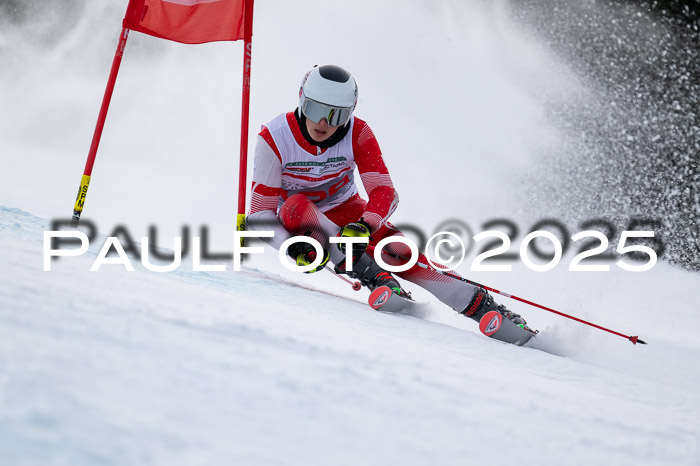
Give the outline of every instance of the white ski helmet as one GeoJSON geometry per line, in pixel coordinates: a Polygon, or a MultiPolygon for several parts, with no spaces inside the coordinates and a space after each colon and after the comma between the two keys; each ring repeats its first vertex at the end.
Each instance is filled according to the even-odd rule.
{"type": "Polygon", "coordinates": [[[356,83],[352,75],[342,68],[332,65],[317,65],[306,73],[302,81],[299,94],[299,109],[304,116],[313,122],[318,123],[325,118],[330,126],[343,126],[349,121],[356,106],[358,92],[356,83]]]}

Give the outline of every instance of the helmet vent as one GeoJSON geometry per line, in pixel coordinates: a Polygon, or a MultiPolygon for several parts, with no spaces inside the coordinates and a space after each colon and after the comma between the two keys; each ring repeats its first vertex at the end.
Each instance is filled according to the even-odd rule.
{"type": "Polygon", "coordinates": [[[334,65],[323,65],[319,67],[319,72],[322,77],[328,80],[340,83],[345,83],[350,79],[351,75],[346,71],[342,68],[334,65]]]}

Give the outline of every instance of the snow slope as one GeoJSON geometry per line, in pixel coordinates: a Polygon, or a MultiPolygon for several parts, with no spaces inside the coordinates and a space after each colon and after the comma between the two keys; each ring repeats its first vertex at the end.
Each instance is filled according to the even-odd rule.
{"type": "MultiPolygon", "coordinates": [[[[362,300],[328,295],[281,282],[261,271],[192,272],[190,263],[171,273],[146,272],[138,263],[132,274],[119,265],[105,265],[97,272],[88,272],[102,241],[96,241],[85,256],[56,260],[50,272],[42,272],[42,238],[47,222],[19,209],[0,208],[1,275],[0,314],[0,463],[16,465],[172,464],[185,465],[234,464],[257,465],[320,464],[502,464],[528,462],[539,464],[699,464],[700,395],[697,390],[700,349],[689,328],[697,331],[698,316],[688,313],[687,304],[672,295],[664,298],[667,306],[650,310],[644,296],[627,296],[628,307],[620,310],[650,344],[635,346],[618,337],[590,334],[563,320],[545,330],[533,347],[516,347],[495,342],[477,333],[475,324],[466,330],[409,316],[373,312],[362,300]],[[666,325],[680,326],[677,337],[666,325]]],[[[697,277],[660,264],[653,275],[689,287],[697,284],[697,277]]]]}

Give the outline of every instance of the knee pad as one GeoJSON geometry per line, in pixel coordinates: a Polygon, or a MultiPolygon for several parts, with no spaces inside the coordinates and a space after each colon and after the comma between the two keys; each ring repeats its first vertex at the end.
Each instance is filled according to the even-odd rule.
{"type": "Polygon", "coordinates": [[[311,232],[319,230],[322,227],[319,219],[320,212],[313,202],[308,199],[304,194],[295,194],[287,199],[280,208],[278,216],[283,226],[289,231],[298,235],[310,235],[311,232]]]}

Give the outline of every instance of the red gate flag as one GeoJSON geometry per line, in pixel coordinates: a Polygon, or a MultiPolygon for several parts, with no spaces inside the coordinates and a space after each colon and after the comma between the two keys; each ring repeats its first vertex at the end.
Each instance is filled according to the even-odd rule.
{"type": "Polygon", "coordinates": [[[245,0],[130,0],[123,23],[124,27],[134,31],[138,31],[153,36],[183,43],[194,44],[217,41],[232,41],[244,39],[244,8],[245,0]]]}
{"type": "Polygon", "coordinates": [[[241,150],[239,174],[239,192],[237,224],[237,230],[245,230],[246,178],[250,84],[253,13],[254,0],[129,0],[118,45],[114,57],[93,137],[75,204],[71,225],[77,227],[82,213],[101,136],[126,43],[130,30],[137,31],[160,38],[190,44],[196,44],[217,41],[236,41],[240,39],[244,40],[241,127],[241,150]]]}

